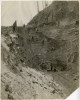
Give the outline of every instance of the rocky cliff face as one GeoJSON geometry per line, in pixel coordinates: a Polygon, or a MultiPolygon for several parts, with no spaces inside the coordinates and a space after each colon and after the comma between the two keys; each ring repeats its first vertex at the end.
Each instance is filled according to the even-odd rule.
{"type": "Polygon", "coordinates": [[[36,24],[36,27],[38,25],[42,25],[42,23],[44,27],[44,24],[50,24],[48,23],[52,24],[50,23],[55,24],[57,24],[59,20],[60,27],[62,22],[64,25],[69,23],[69,24],[75,20],[75,21],[80,19],[78,19],[79,17],[79,13],[78,15],[79,9],[79,3],[74,1],[70,2],[71,1],[66,2],[68,1],[57,1],[59,2],[56,1],[54,2],[48,7],[43,10],[44,11],[38,12],[40,13],[36,15],[32,20],[33,21],[30,21],[29,25],[32,24],[36,24]]]}
{"type": "Polygon", "coordinates": [[[11,50],[15,52],[16,52],[16,59],[20,59],[17,61],[20,62],[31,67],[44,70],[50,70],[52,66],[52,70],[60,71],[71,70],[69,69],[77,70],[78,68],[78,60],[79,50],[78,52],[79,44],[79,3],[75,1],[69,2],[71,1],[56,1],[51,4],[51,5],[40,12],[30,21],[26,27],[18,27],[17,32],[18,33],[13,33],[17,35],[16,42],[17,40],[17,43],[13,40],[14,43],[12,45],[11,50]]]}
{"type": "Polygon", "coordinates": [[[23,58],[25,63],[29,64],[29,66],[42,68],[43,69],[48,69],[52,66],[58,70],[61,70],[76,69],[74,68],[78,66],[78,49],[79,43],[78,45],[79,38],[78,40],[79,34],[79,3],[74,1],[70,2],[71,1],[54,1],[50,6],[46,8],[42,11],[37,14],[28,24],[26,27],[26,28],[18,30],[21,32],[18,35],[20,39],[19,44],[22,45],[21,49],[23,48],[21,55],[23,58]],[[25,57],[26,55],[26,59],[25,57]]]}

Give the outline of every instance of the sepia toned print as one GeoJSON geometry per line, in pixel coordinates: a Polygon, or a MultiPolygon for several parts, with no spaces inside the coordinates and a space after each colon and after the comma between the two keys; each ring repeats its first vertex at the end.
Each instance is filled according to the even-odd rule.
{"type": "Polygon", "coordinates": [[[1,99],[66,99],[73,92],[79,87],[79,2],[77,1],[13,1],[4,1],[6,2],[2,2],[1,23],[1,99]]]}

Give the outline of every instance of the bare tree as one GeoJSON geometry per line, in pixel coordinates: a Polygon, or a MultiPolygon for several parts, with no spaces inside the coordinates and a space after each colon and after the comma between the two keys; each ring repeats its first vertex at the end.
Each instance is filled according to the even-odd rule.
{"type": "Polygon", "coordinates": [[[39,14],[39,5],[37,0],[37,8],[39,14]]]}
{"type": "Polygon", "coordinates": [[[31,20],[32,18],[32,13],[31,15],[31,20]]]}
{"type": "Polygon", "coordinates": [[[13,24],[13,32],[16,32],[17,30],[17,21],[15,19],[15,22],[13,24]]]}
{"type": "Polygon", "coordinates": [[[44,10],[44,1],[42,1],[42,4],[44,10]]]}
{"type": "Polygon", "coordinates": [[[25,28],[25,24],[23,24],[23,28],[25,28]]]}
{"type": "Polygon", "coordinates": [[[48,2],[46,0],[45,2],[45,7],[47,7],[48,6],[48,2]]]}

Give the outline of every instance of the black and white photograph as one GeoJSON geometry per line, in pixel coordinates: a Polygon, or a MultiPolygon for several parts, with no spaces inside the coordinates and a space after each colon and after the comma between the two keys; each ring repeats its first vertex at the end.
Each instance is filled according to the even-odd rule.
{"type": "Polygon", "coordinates": [[[2,100],[9,99],[17,100],[30,99],[34,100],[35,99],[65,99],[71,95],[79,86],[79,1],[75,0],[77,1],[71,0],[73,1],[66,0],[62,1],[58,0],[48,1],[50,0],[46,1],[1,1],[1,98],[2,100]]]}

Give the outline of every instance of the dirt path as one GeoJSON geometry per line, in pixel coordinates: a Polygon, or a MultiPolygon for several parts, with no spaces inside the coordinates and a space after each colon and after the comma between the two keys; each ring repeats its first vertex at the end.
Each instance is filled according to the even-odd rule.
{"type": "Polygon", "coordinates": [[[78,77],[78,74],[74,73],[76,72],[71,72],[67,71],[69,72],[66,71],[64,72],[58,72],[54,73],[54,72],[47,73],[52,76],[54,81],[55,81],[62,87],[64,87],[62,89],[66,95],[66,97],[70,95],[72,92],[76,90],[77,87],[78,89],[79,83],[78,85],[79,81],[77,77],[78,77]],[[66,84],[66,85],[65,86],[65,84],[66,84]]]}

